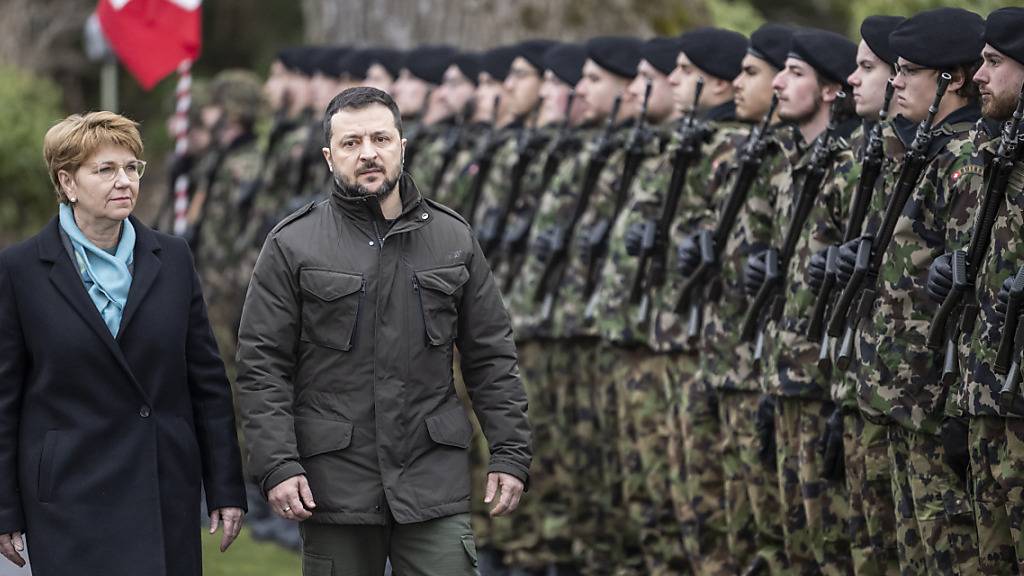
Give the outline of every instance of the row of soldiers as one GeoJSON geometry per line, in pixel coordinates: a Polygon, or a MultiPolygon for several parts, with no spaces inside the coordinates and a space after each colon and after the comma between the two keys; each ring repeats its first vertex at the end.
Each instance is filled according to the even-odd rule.
{"type": "MultiPolygon", "coordinates": [[[[859,45],[833,32],[768,23],[747,38],[733,31],[703,27],[673,38],[598,37],[579,45],[535,40],[473,54],[438,45],[403,53],[379,49],[305,48],[281,52],[263,89],[276,113],[263,144],[253,136],[256,116],[231,111],[249,100],[213,81],[209,100],[222,108],[199,125],[212,126],[214,167],[198,168],[192,214],[197,258],[219,339],[228,357],[245,284],[267,227],[294,202],[327,193],[317,113],[338,89],[367,83],[391,92],[403,113],[405,167],[425,195],[457,209],[474,227],[511,315],[530,406],[535,456],[529,493],[512,519],[490,519],[482,506],[474,516],[483,572],[527,574],[1024,574],[1024,396],[1019,385],[1024,335],[1024,244],[1019,243],[1024,197],[1019,124],[1024,108],[1024,9],[1006,7],[987,16],[947,7],[909,17],[872,16],[863,21],[859,45]]],[[[488,459],[482,441],[474,452],[481,489],[488,459]]],[[[229,84],[259,95],[258,83],[231,75],[229,84]]]]}

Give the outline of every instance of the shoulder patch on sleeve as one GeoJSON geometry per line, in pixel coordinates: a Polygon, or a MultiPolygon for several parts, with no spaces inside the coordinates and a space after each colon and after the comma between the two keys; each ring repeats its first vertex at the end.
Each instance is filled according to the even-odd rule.
{"type": "Polygon", "coordinates": [[[468,227],[470,227],[469,223],[461,214],[449,207],[429,198],[424,198],[425,202],[430,206],[451,216],[468,227]]]}
{"type": "Polygon", "coordinates": [[[297,220],[303,217],[313,211],[322,200],[316,200],[318,201],[313,201],[287,216],[282,220],[272,229],[271,234],[275,233],[297,220]]]}

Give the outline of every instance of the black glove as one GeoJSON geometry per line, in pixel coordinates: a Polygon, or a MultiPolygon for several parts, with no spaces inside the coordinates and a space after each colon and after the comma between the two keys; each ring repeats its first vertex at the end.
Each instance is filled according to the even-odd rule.
{"type": "Polygon", "coordinates": [[[970,463],[968,444],[968,426],[964,419],[952,417],[947,417],[942,424],[940,432],[944,455],[944,461],[958,476],[962,483],[966,485],[967,475],[970,463]]]}
{"type": "Polygon", "coordinates": [[[539,261],[543,263],[547,263],[554,252],[558,232],[556,228],[548,228],[537,235],[534,241],[533,248],[539,261]]]}
{"type": "Polygon", "coordinates": [[[844,287],[848,284],[856,266],[857,256],[860,239],[854,239],[839,246],[837,261],[837,283],[844,287]]]}
{"type": "Polygon", "coordinates": [[[748,256],[743,275],[743,283],[745,292],[748,296],[752,297],[756,295],[765,281],[766,277],[766,251],[748,256]]]}
{"type": "Polygon", "coordinates": [[[759,457],[764,464],[774,467],[776,459],[775,423],[776,403],[774,396],[766,394],[760,397],[755,418],[755,428],[760,442],[759,457]]]}
{"type": "Polygon", "coordinates": [[[697,235],[690,235],[683,239],[677,249],[677,268],[680,274],[684,277],[688,277],[692,275],[699,265],[701,261],[700,249],[697,235]]]}
{"type": "Polygon", "coordinates": [[[629,256],[636,257],[641,256],[644,235],[646,230],[646,222],[635,222],[628,227],[624,239],[626,251],[629,256]]]}
{"type": "Polygon", "coordinates": [[[844,435],[844,424],[842,410],[837,406],[828,419],[826,424],[825,433],[820,442],[819,451],[822,457],[824,478],[836,482],[843,481],[845,477],[844,435]]]}
{"type": "Polygon", "coordinates": [[[574,248],[578,257],[584,262],[589,263],[593,252],[594,242],[593,237],[594,231],[593,227],[581,227],[578,231],[577,235],[574,240],[575,244],[574,248]]]}
{"type": "Polygon", "coordinates": [[[1012,286],[1014,279],[1014,274],[1005,279],[1000,290],[997,295],[997,300],[994,307],[995,314],[1000,324],[1005,324],[1006,315],[1009,301],[1009,292],[1012,286]]]}
{"type": "Polygon", "coordinates": [[[935,302],[940,304],[945,301],[951,290],[953,282],[952,259],[952,253],[946,253],[934,259],[930,266],[927,281],[927,292],[930,299],[935,302]]]}
{"type": "Polygon", "coordinates": [[[819,294],[824,283],[826,275],[827,259],[827,249],[811,255],[806,271],[806,282],[815,295],[819,294]]]}

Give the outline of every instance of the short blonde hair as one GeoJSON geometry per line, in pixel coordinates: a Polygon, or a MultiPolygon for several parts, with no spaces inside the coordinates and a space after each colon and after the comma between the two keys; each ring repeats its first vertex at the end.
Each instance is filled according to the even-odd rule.
{"type": "Polygon", "coordinates": [[[61,170],[73,173],[91,156],[102,147],[110,145],[122,147],[130,151],[138,158],[142,157],[143,146],[137,123],[123,116],[107,111],[98,111],[85,114],[73,114],[51,127],[44,136],[43,145],[43,155],[48,168],[51,181],[54,186],[59,202],[68,204],[69,200],[61,187],[58,175],[61,170]]]}

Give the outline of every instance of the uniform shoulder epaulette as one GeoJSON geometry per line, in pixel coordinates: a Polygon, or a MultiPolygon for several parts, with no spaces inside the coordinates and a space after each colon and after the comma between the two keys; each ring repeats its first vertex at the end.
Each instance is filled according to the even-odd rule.
{"type": "Polygon", "coordinates": [[[303,217],[313,211],[323,200],[316,200],[310,202],[304,206],[283,219],[272,229],[271,234],[275,234],[276,233],[293,222],[303,217]]]}
{"type": "Polygon", "coordinates": [[[451,216],[468,227],[470,227],[469,223],[463,216],[453,209],[432,199],[424,198],[424,199],[430,206],[451,216]]]}

